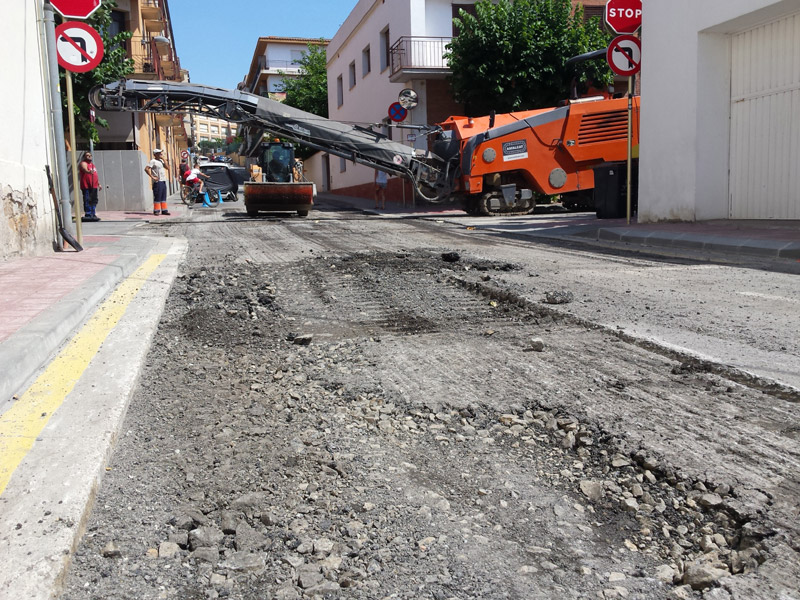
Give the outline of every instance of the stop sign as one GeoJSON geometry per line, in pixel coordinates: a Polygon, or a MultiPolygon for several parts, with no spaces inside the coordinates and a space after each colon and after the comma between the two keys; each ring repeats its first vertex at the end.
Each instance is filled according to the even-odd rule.
{"type": "Polygon", "coordinates": [[[86,19],[100,7],[102,0],[51,0],[51,3],[55,10],[65,17],[72,19],[86,19]]]}
{"type": "Polygon", "coordinates": [[[630,34],[634,33],[641,27],[642,13],[642,0],[608,0],[605,9],[605,21],[612,30],[618,34],[630,34]]]}

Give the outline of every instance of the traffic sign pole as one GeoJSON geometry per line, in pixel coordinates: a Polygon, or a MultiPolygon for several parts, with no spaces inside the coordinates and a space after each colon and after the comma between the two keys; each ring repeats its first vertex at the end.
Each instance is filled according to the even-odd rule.
{"type": "MultiPolygon", "coordinates": [[[[67,178],[67,162],[64,138],[64,130],[62,110],[62,100],[59,82],[59,77],[54,16],[54,9],[51,4],[46,2],[43,9],[45,26],[46,44],[47,48],[52,126],[54,149],[56,159],[57,175],[56,179],[59,190],[59,201],[63,224],[69,233],[73,232],[71,209],[69,199],[69,186],[67,178]]],[[[66,243],[59,233],[60,249],[65,249],[66,243]]]]}
{"type": "Polygon", "coordinates": [[[633,75],[628,77],[628,112],[627,135],[627,174],[626,197],[626,208],[627,224],[630,225],[631,219],[631,197],[632,175],[632,135],[633,113],[633,75]]]}
{"type": "Polygon", "coordinates": [[[78,179],[76,147],[75,124],[73,94],[72,76],[70,70],[65,70],[68,108],[68,115],[70,134],[70,141],[74,198],[74,206],[73,213],[75,217],[76,236],[79,244],[83,244],[82,235],[82,216],[83,212],[81,208],[79,183],[78,179]]]}

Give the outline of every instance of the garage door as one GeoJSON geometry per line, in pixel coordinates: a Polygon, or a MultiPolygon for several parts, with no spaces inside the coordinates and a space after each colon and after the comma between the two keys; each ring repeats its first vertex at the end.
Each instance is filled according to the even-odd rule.
{"type": "Polygon", "coordinates": [[[780,20],[734,35],[732,42],[730,185],[730,217],[738,219],[800,219],[800,12],[780,20]]]}

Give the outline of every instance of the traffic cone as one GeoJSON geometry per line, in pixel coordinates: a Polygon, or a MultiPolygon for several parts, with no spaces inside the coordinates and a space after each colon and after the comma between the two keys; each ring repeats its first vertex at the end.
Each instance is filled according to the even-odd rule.
{"type": "Polygon", "coordinates": [[[210,200],[209,196],[207,191],[204,191],[204,195],[203,206],[206,207],[211,207],[210,200]]]}
{"type": "Polygon", "coordinates": [[[222,193],[221,195],[221,190],[217,190],[219,204],[220,204],[224,203],[222,193]]]}

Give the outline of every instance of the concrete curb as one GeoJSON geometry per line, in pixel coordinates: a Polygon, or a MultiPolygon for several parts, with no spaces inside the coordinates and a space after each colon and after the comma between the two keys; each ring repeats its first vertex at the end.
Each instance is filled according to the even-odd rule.
{"type": "Polygon", "coordinates": [[[156,242],[156,238],[130,237],[124,240],[125,246],[119,258],[86,281],[81,287],[53,305],[48,311],[39,315],[0,344],[0,364],[15,366],[0,383],[0,409],[31,382],[39,371],[77,328],[96,308],[99,303],[116,287],[118,283],[133,272],[150,252],[156,242]]]}
{"type": "Polygon", "coordinates": [[[640,246],[644,248],[667,248],[729,254],[737,256],[750,256],[760,258],[785,259],[800,259],[800,243],[781,240],[723,236],[709,234],[665,231],[661,230],[640,230],[629,228],[605,228],[601,227],[596,230],[577,233],[566,237],[578,240],[588,240],[640,246]]]}

